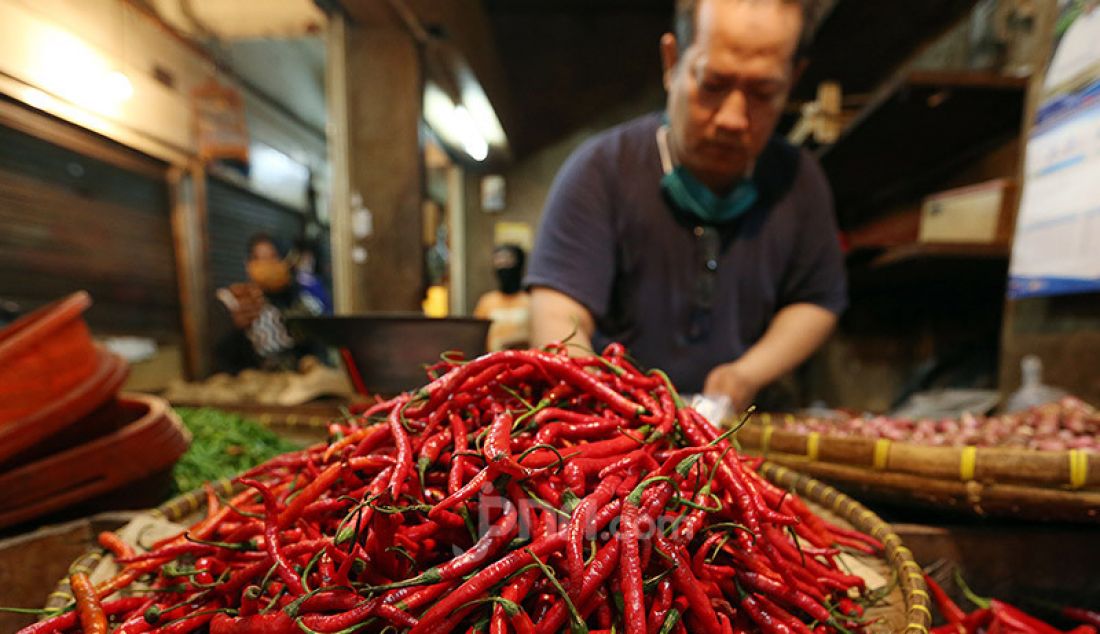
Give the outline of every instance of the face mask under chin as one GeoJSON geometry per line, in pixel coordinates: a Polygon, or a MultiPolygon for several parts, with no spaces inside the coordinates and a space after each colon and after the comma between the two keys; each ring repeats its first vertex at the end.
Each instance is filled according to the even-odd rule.
{"type": "Polygon", "coordinates": [[[751,167],[746,175],[733,185],[729,193],[723,196],[718,196],[682,165],[674,165],[668,146],[668,125],[660,127],[657,133],[657,142],[664,173],[660,182],[662,190],[672,204],[705,224],[720,224],[733,221],[752,208],[758,198],[758,193],[751,177],[751,167]]]}
{"type": "Polygon", "coordinates": [[[719,197],[681,166],[661,178],[661,187],[672,203],[682,210],[689,213],[694,217],[707,224],[720,224],[730,222],[747,212],[756,202],[758,195],[755,187],[751,180],[742,180],[725,196],[719,197]]]}

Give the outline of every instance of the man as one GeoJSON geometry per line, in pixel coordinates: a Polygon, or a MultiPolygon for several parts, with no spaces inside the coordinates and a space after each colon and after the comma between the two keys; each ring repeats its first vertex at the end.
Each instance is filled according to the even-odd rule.
{"type": "Polygon", "coordinates": [[[549,196],[526,283],[532,289],[533,345],[542,345],[574,333],[573,343],[600,348],[610,341],[622,341],[643,364],[666,369],[681,391],[728,395],[736,408],[748,406],[758,390],[795,368],[828,338],[846,304],[846,286],[829,189],[817,163],[772,135],[793,81],[808,26],[804,3],[790,0],[682,0],[677,5],[676,34],[664,34],[660,43],[667,99],[665,116],[654,114],[625,123],[587,142],[563,165],[549,196]]]}

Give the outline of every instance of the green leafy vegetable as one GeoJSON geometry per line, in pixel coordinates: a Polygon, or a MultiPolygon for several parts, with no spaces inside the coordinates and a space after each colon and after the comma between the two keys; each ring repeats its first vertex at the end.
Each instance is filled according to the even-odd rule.
{"type": "Polygon", "coordinates": [[[177,492],[186,492],[202,486],[203,482],[232,477],[277,455],[300,449],[299,445],[285,439],[263,426],[239,415],[210,408],[176,408],[176,412],[193,436],[192,445],[173,468],[173,478],[177,492]]]}

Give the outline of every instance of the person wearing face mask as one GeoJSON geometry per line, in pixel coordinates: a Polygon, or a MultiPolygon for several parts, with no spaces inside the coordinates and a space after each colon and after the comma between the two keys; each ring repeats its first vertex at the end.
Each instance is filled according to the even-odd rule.
{"type": "Polygon", "coordinates": [[[737,409],[750,405],[759,390],[798,366],[828,338],[847,302],[845,275],[829,187],[817,161],[773,134],[807,47],[811,0],[677,0],[673,31],[659,40],[667,98],[665,111],[629,121],[586,141],[562,166],[548,196],[525,284],[532,292],[532,344],[540,346],[575,333],[573,342],[598,350],[611,341],[622,342],[641,364],[665,369],[681,391],[728,396],[737,409]]]}
{"type": "Polygon", "coordinates": [[[492,351],[507,349],[525,348],[529,343],[530,297],[521,286],[525,255],[524,249],[510,244],[496,247],[492,254],[492,266],[498,281],[499,289],[484,294],[479,300],[474,311],[474,316],[491,320],[491,324],[488,336],[487,348],[492,351]]]}
{"type": "Polygon", "coordinates": [[[315,302],[310,302],[295,282],[290,265],[280,254],[273,238],[265,233],[252,235],[248,243],[245,267],[249,281],[218,289],[216,296],[228,319],[215,320],[215,329],[223,331],[215,336],[214,362],[216,371],[234,374],[246,368],[255,368],[267,370],[294,370],[302,357],[320,351],[313,342],[297,342],[287,330],[284,317],[295,315],[314,315],[320,313],[315,302]]]}

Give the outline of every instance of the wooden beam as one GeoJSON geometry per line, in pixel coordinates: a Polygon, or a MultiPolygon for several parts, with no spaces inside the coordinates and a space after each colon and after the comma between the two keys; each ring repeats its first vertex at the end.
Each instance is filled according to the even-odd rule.
{"type": "Polygon", "coordinates": [[[164,177],[165,164],[137,151],[131,150],[111,140],[79,127],[10,100],[0,95],[0,124],[73,151],[111,164],[120,168],[160,180],[164,177]]]}

